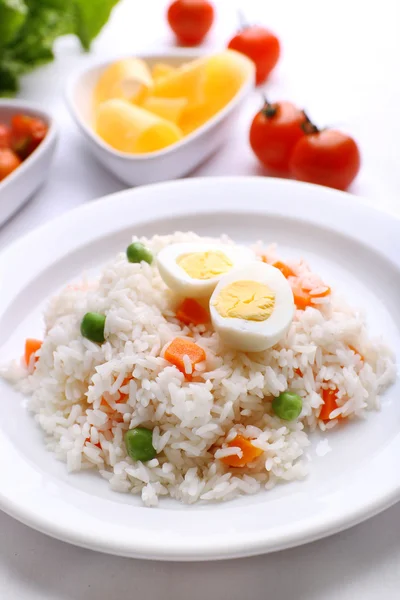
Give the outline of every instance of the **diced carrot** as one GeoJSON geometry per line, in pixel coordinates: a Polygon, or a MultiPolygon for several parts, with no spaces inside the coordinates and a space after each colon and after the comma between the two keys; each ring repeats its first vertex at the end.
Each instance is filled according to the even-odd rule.
{"type": "Polygon", "coordinates": [[[313,304],[313,300],[321,298],[326,297],[331,294],[331,287],[323,285],[323,290],[317,294],[313,293],[313,290],[304,289],[301,284],[299,278],[290,274],[287,278],[291,286],[294,298],[294,302],[298,310],[305,310],[309,306],[318,308],[318,304],[313,304]]]}
{"type": "MultiPolygon", "coordinates": [[[[112,420],[119,422],[123,422],[123,414],[113,409],[104,397],[103,396],[100,404],[102,412],[106,414],[109,419],[112,420]]],[[[124,401],[120,399],[115,403],[119,403],[124,401]]]]}
{"type": "Polygon", "coordinates": [[[313,298],[319,298],[326,297],[331,294],[331,288],[328,286],[326,286],[324,290],[321,292],[317,294],[312,294],[311,297],[311,301],[312,299],[313,298]]]}
{"type": "MultiPolygon", "coordinates": [[[[129,397],[129,394],[123,393],[120,388],[118,391],[119,393],[119,397],[117,400],[113,400],[117,403],[122,403],[126,401],[129,397]]],[[[110,408],[110,405],[108,401],[106,396],[103,396],[101,400],[100,406],[105,407],[106,409],[110,408]]],[[[126,377],[121,384],[121,388],[129,384],[129,383],[133,378],[131,374],[130,376],[126,377]]]]}
{"type": "MultiPolygon", "coordinates": [[[[100,449],[102,448],[100,442],[99,442],[95,444],[94,445],[100,449]]],[[[85,443],[91,442],[90,437],[88,437],[85,439],[85,443]]]]}
{"type": "Polygon", "coordinates": [[[228,447],[239,447],[242,451],[242,458],[237,455],[232,455],[224,457],[220,460],[226,465],[232,467],[238,467],[238,468],[246,466],[249,463],[253,461],[263,453],[263,450],[254,446],[251,441],[247,439],[240,435],[237,435],[232,441],[228,443],[228,447]]]}
{"type": "MultiPolygon", "coordinates": [[[[29,365],[31,357],[35,352],[41,348],[43,342],[40,340],[28,338],[25,343],[25,359],[26,365],[29,365]]],[[[38,357],[35,357],[35,363],[38,359],[38,357]]]]}
{"type": "Polygon", "coordinates": [[[115,412],[111,415],[111,419],[119,423],[122,423],[124,419],[123,420],[123,415],[117,411],[113,411],[115,412]]]}
{"type": "Polygon", "coordinates": [[[101,401],[100,406],[106,409],[106,412],[112,409],[112,404],[115,402],[117,404],[126,402],[130,395],[119,392],[119,398],[115,400],[110,400],[110,402],[103,396],[101,401]]]}
{"type": "Polygon", "coordinates": [[[292,280],[291,285],[295,304],[298,310],[305,310],[307,307],[312,305],[312,299],[309,293],[301,287],[297,280],[292,280]]]}
{"type": "Polygon", "coordinates": [[[120,397],[118,400],[107,400],[107,396],[103,396],[101,400],[100,406],[103,411],[110,415],[111,414],[113,410],[112,405],[114,402],[117,403],[123,402],[122,401],[120,397]]]}
{"type": "MultiPolygon", "coordinates": [[[[129,398],[129,394],[121,392],[121,389],[119,390],[120,398],[115,402],[120,403],[124,403],[129,398]]],[[[127,386],[129,383],[133,378],[132,374],[124,379],[121,385],[121,388],[127,386]]]]}
{"type": "Polygon", "coordinates": [[[331,289],[327,285],[324,290],[317,294],[311,294],[309,290],[304,289],[299,282],[298,278],[289,276],[289,282],[291,286],[293,294],[296,307],[300,310],[305,310],[309,306],[317,306],[313,304],[313,299],[325,297],[331,294],[331,289]]]}
{"type": "Polygon", "coordinates": [[[175,338],[168,346],[165,352],[165,359],[173,364],[184,374],[187,379],[191,379],[191,374],[186,373],[184,363],[184,358],[186,355],[189,359],[193,370],[195,365],[205,360],[206,356],[204,349],[192,341],[180,338],[175,338]]]}
{"type": "Polygon", "coordinates": [[[303,375],[302,371],[298,368],[296,368],[295,370],[294,368],[294,373],[301,377],[303,376],[303,375]]]}
{"type": "Polygon", "coordinates": [[[177,310],[176,316],[179,320],[186,324],[192,324],[196,325],[208,323],[209,319],[209,315],[206,309],[198,302],[192,298],[185,298],[177,310]]]}
{"type": "Polygon", "coordinates": [[[293,276],[295,276],[295,274],[289,266],[284,263],[280,261],[278,261],[274,263],[273,262],[273,266],[281,271],[283,275],[287,278],[293,276]]]}
{"type": "Polygon", "coordinates": [[[353,351],[355,354],[359,355],[361,361],[364,362],[365,360],[364,356],[353,346],[352,345],[348,345],[349,349],[353,351]]]}
{"type": "MultiPolygon", "coordinates": [[[[327,421],[332,420],[330,416],[333,411],[338,408],[337,401],[337,395],[338,391],[336,387],[335,389],[322,389],[322,398],[324,403],[321,408],[320,414],[319,415],[319,419],[323,421],[327,421]]],[[[338,419],[342,418],[341,416],[337,417],[338,419]]]]}

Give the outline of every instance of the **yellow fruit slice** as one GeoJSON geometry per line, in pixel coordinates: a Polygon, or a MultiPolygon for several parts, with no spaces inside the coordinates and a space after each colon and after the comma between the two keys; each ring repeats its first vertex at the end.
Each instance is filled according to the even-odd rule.
{"type": "Polygon", "coordinates": [[[200,127],[208,121],[217,112],[206,102],[196,105],[192,105],[185,110],[182,115],[180,121],[180,126],[184,134],[187,135],[191,133],[200,127]]]}
{"type": "Polygon", "coordinates": [[[181,119],[180,124],[185,136],[202,125],[217,113],[233,99],[247,80],[254,77],[254,66],[253,62],[242,54],[232,50],[227,50],[207,58],[205,66],[205,78],[203,90],[204,94],[203,102],[193,103],[187,106],[181,119]]]}
{"type": "Polygon", "coordinates": [[[144,97],[153,84],[153,80],[149,69],[144,61],[137,58],[132,57],[120,60],[112,64],[104,70],[99,78],[95,88],[94,97],[95,107],[108,100],[117,98],[133,101],[138,101],[144,97]]]}
{"type": "Polygon", "coordinates": [[[174,123],[178,124],[182,116],[184,110],[188,103],[187,98],[160,98],[152,96],[148,96],[141,105],[144,108],[157,115],[174,123]]]}
{"type": "Polygon", "coordinates": [[[206,73],[205,92],[206,100],[221,108],[229,102],[236,94],[240,89],[246,80],[254,76],[254,64],[251,60],[241,53],[231,50],[227,50],[209,57],[206,64],[206,73]]]}
{"type": "Polygon", "coordinates": [[[142,108],[120,99],[112,99],[101,104],[98,108],[96,118],[96,130],[99,136],[112,147],[119,151],[131,153],[146,153],[159,150],[177,142],[182,138],[182,132],[174,123],[161,118],[142,108]]]}
{"type": "Polygon", "coordinates": [[[198,104],[204,101],[204,87],[206,79],[206,59],[201,58],[181,66],[169,74],[162,77],[154,82],[154,86],[152,90],[152,95],[163,98],[186,98],[190,104],[198,104]]]}
{"type": "Polygon", "coordinates": [[[171,65],[164,63],[155,63],[152,69],[151,73],[154,80],[158,79],[167,75],[169,75],[173,73],[176,69],[176,68],[171,66],[171,65]]]}

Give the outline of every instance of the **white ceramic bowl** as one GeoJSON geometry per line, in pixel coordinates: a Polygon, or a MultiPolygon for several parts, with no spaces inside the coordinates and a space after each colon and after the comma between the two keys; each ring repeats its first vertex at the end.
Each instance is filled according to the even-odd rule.
{"type": "MultiPolygon", "coordinates": [[[[262,553],[308,542],[354,525],[400,500],[400,379],[381,397],[382,409],[329,432],[312,432],[306,454],[311,474],[302,481],[292,482],[224,503],[186,505],[164,497],[157,508],[145,508],[137,496],[113,492],[104,478],[88,470],[73,474],[45,448],[44,436],[26,408],[26,399],[0,378],[1,417],[0,422],[0,509],[36,529],[69,542],[105,552],[140,558],[179,560],[219,559],[262,553]]],[[[43,312],[51,296],[68,283],[77,282],[83,269],[95,277],[100,266],[125,248],[132,235],[145,236],[191,230],[201,235],[216,237],[224,232],[244,246],[258,239],[278,243],[282,258],[303,256],[332,288],[367,315],[370,334],[382,336],[393,349],[400,365],[400,306],[397,295],[400,288],[400,220],[370,207],[357,198],[331,189],[297,182],[259,177],[209,178],[178,181],[122,191],[97,202],[87,203],[28,234],[0,253],[0,365],[21,354],[25,338],[43,336],[43,312]],[[28,267],[26,257],[34,256],[28,267]]]]}
{"type": "MultiPolygon", "coordinates": [[[[69,79],[66,90],[66,98],[69,110],[88,143],[90,149],[103,166],[109,170],[125,183],[129,185],[142,185],[182,177],[194,169],[219,148],[228,138],[230,130],[245,99],[254,84],[254,70],[250,69],[248,78],[234,98],[209,121],[179,142],[165,149],[146,155],[133,155],[118,151],[107,144],[96,134],[93,128],[92,100],[94,87],[101,72],[116,59],[78,70],[69,79]]],[[[151,66],[155,63],[162,62],[177,66],[201,56],[198,51],[178,50],[165,54],[143,54],[139,55],[151,66]]]]}
{"type": "Polygon", "coordinates": [[[9,124],[12,116],[17,113],[21,113],[43,119],[49,127],[47,135],[35,151],[12,173],[0,182],[0,226],[28,200],[44,181],[49,171],[49,167],[56,147],[57,135],[56,125],[51,115],[36,104],[22,100],[0,99],[0,123],[9,124]]]}

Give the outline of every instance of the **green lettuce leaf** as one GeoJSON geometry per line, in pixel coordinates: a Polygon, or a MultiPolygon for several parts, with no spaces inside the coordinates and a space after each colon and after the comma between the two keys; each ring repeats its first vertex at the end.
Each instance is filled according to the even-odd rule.
{"type": "Polygon", "coordinates": [[[54,41],[59,37],[72,32],[74,25],[74,15],[70,2],[65,2],[64,7],[52,7],[44,0],[44,2],[36,3],[32,3],[30,10],[29,15],[14,41],[5,49],[5,57],[20,65],[20,73],[25,72],[51,61],[54,59],[53,48],[54,41]]]}
{"type": "Polygon", "coordinates": [[[18,89],[18,78],[23,74],[54,59],[53,46],[56,39],[61,36],[68,34],[74,34],[78,36],[84,49],[89,51],[91,42],[98,34],[109,18],[112,8],[117,4],[118,0],[0,0],[0,96],[14,94],[18,89]]]}
{"type": "Polygon", "coordinates": [[[17,92],[18,88],[18,83],[17,74],[10,69],[5,66],[0,66],[0,96],[13,96],[17,92]]]}
{"type": "Polygon", "coordinates": [[[4,47],[13,40],[24,23],[27,17],[28,12],[28,8],[26,4],[23,0],[0,0],[0,47],[4,47]]]}
{"type": "Polygon", "coordinates": [[[97,36],[104,25],[108,20],[113,7],[117,4],[118,0],[73,0],[76,8],[76,33],[78,36],[84,49],[89,50],[92,40],[97,36]]]}

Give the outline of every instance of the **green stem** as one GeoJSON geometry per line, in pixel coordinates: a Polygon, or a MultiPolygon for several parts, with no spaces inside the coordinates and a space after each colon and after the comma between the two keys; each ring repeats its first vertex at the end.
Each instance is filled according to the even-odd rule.
{"type": "Polygon", "coordinates": [[[305,119],[301,126],[305,134],[309,135],[312,134],[319,133],[319,128],[314,124],[312,122],[305,111],[303,110],[304,117],[305,119]]]}
{"type": "Polygon", "coordinates": [[[264,101],[264,105],[262,109],[262,113],[268,118],[273,118],[276,114],[278,109],[278,105],[269,102],[265,95],[263,97],[264,101]]]}

